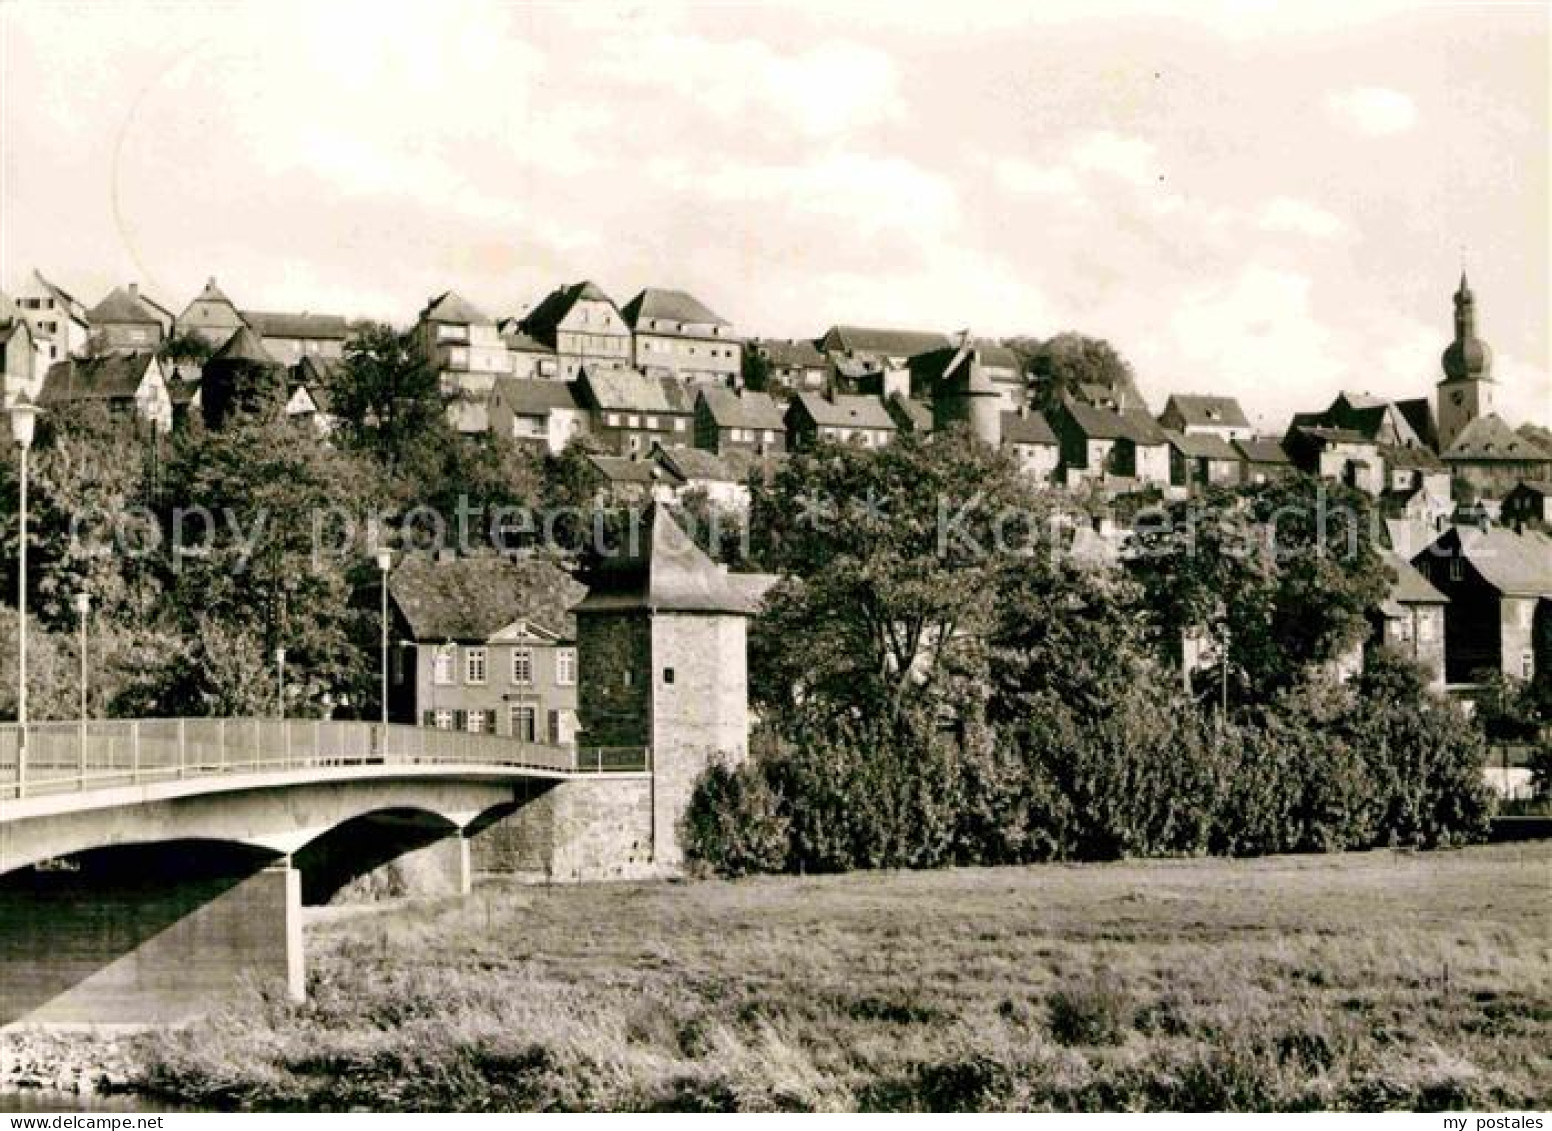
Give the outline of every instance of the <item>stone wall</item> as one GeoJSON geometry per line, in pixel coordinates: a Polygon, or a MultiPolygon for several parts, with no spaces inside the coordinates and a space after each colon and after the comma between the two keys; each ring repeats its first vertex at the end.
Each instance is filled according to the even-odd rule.
{"type": "Polygon", "coordinates": [[[580,778],[538,787],[516,811],[474,834],[469,841],[474,872],[542,881],[569,882],[642,878],[659,874],[653,859],[652,779],[644,774],[627,777],[580,778]]]}

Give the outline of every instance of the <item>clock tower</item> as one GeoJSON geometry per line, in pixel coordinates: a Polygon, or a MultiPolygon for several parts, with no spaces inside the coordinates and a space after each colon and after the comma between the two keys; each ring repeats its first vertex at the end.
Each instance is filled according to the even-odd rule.
{"type": "Polygon", "coordinates": [[[1476,336],[1474,296],[1463,272],[1458,289],[1454,296],[1454,339],[1441,356],[1444,378],[1437,386],[1437,427],[1440,452],[1447,450],[1469,423],[1493,411],[1492,396],[1494,384],[1491,374],[1492,354],[1488,345],[1476,336]]]}

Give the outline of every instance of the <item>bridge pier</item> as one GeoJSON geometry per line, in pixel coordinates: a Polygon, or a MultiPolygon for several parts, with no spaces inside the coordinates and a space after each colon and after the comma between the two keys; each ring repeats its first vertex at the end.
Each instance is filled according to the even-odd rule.
{"type": "Polygon", "coordinates": [[[405,895],[410,898],[431,898],[468,895],[472,890],[470,842],[460,831],[422,847],[408,851],[386,866],[396,869],[402,881],[405,895]]]}
{"type": "Polygon", "coordinates": [[[284,858],[228,845],[184,842],[177,844],[92,851],[55,863],[47,869],[23,868],[0,878],[0,1023],[143,1024],[179,1021],[201,1015],[248,984],[267,985],[299,1001],[304,993],[300,875],[284,858]]]}

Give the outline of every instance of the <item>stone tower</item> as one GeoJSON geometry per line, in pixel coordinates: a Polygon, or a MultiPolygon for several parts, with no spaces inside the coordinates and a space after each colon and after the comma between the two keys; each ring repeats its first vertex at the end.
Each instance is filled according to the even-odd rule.
{"type": "Polygon", "coordinates": [[[732,575],[708,558],[661,507],[654,505],[636,517],[612,555],[603,555],[588,572],[589,593],[575,609],[578,638],[580,747],[649,747],[651,760],[651,856],[656,867],[673,868],[683,861],[676,830],[698,776],[713,756],[737,763],[748,753],[747,620],[773,579],[765,575],[732,575]]]}
{"type": "Polygon", "coordinates": [[[1491,373],[1492,353],[1488,345],[1476,336],[1474,297],[1463,271],[1458,289],[1454,296],[1454,339],[1441,356],[1444,378],[1437,387],[1437,422],[1440,451],[1447,450],[1467,425],[1493,411],[1492,396],[1494,385],[1491,373]]]}
{"type": "Polygon", "coordinates": [[[936,432],[956,424],[966,424],[974,436],[995,448],[1001,444],[1003,402],[1000,395],[982,369],[977,352],[967,339],[945,368],[933,392],[933,427],[936,432]]]}

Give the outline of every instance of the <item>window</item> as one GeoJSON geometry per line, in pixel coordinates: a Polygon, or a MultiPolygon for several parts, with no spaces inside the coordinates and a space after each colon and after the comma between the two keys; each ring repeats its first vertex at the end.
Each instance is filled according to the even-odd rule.
{"type": "Polygon", "coordinates": [[[518,740],[531,743],[537,741],[536,710],[532,705],[513,705],[510,709],[510,719],[512,736],[518,740]]]}
{"type": "Polygon", "coordinates": [[[663,682],[667,685],[672,685],[675,681],[675,669],[671,667],[663,668],[663,682]]]}
{"type": "Polygon", "coordinates": [[[464,667],[465,683],[469,684],[482,685],[486,683],[487,651],[486,647],[471,647],[464,650],[464,667]]]}
{"type": "Polygon", "coordinates": [[[659,427],[658,418],[650,415],[645,418],[645,428],[656,430],[659,427]]]}
{"type": "Polygon", "coordinates": [[[1529,628],[1533,625],[1535,602],[1527,600],[1519,601],[1518,616],[1519,627],[1529,628]]]}
{"type": "Polygon", "coordinates": [[[434,711],[434,725],[437,729],[448,730],[452,728],[453,722],[453,712],[450,710],[439,710],[434,711]]]}
{"type": "Polygon", "coordinates": [[[1463,569],[1462,560],[1458,557],[1450,558],[1449,569],[1449,579],[1452,581],[1460,581],[1463,577],[1463,569]]]}
{"type": "Polygon", "coordinates": [[[1527,651],[1522,654],[1521,663],[1521,677],[1526,680],[1532,679],[1534,675],[1534,657],[1532,652],[1527,651]]]}
{"type": "Polygon", "coordinates": [[[618,413],[610,413],[606,415],[607,426],[616,427],[620,426],[621,419],[618,413]]]}
{"type": "Polygon", "coordinates": [[[511,683],[521,685],[531,685],[533,681],[533,654],[531,648],[521,647],[513,650],[511,658],[511,683]]]}
{"type": "Polygon", "coordinates": [[[678,432],[686,431],[687,427],[687,420],[681,417],[674,420],[674,430],[678,432]]]}
{"type": "Polygon", "coordinates": [[[486,729],[486,712],[481,710],[471,710],[466,713],[466,728],[469,733],[484,733],[486,729]]]}
{"type": "Polygon", "coordinates": [[[631,428],[636,428],[640,427],[640,416],[635,414],[627,416],[627,425],[631,428]]]}
{"type": "Polygon", "coordinates": [[[453,672],[453,664],[454,658],[451,648],[438,647],[433,651],[432,676],[434,684],[443,685],[450,685],[454,683],[453,672]]]}
{"type": "Polygon", "coordinates": [[[563,686],[569,686],[576,683],[576,650],[572,648],[563,648],[556,651],[556,683],[563,686]]]}
{"type": "Polygon", "coordinates": [[[1420,613],[1417,628],[1417,636],[1420,643],[1432,643],[1436,637],[1435,628],[1436,623],[1434,611],[1428,610],[1420,613]]]}

